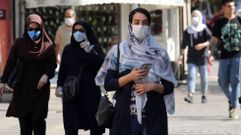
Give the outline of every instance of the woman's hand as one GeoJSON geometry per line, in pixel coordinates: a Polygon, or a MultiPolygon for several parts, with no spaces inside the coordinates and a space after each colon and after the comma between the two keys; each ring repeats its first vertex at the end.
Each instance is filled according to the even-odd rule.
{"type": "Polygon", "coordinates": [[[138,95],[140,95],[155,89],[155,84],[153,83],[138,83],[136,84],[135,85],[135,91],[136,91],[138,95]]]}
{"type": "Polygon", "coordinates": [[[63,95],[63,88],[60,86],[58,86],[55,91],[55,96],[58,97],[62,97],[63,95]]]}
{"type": "Polygon", "coordinates": [[[134,68],[129,74],[130,77],[132,81],[136,81],[140,79],[141,79],[147,75],[149,71],[144,69],[142,69],[134,68]]]}
{"type": "Polygon", "coordinates": [[[0,94],[2,97],[4,90],[5,92],[5,83],[0,83],[0,94]]]}
{"type": "Polygon", "coordinates": [[[45,73],[40,79],[38,83],[37,89],[41,89],[47,82],[48,81],[48,77],[45,73]]]}
{"type": "Polygon", "coordinates": [[[89,53],[93,48],[94,46],[89,44],[91,43],[87,40],[86,40],[80,44],[80,47],[84,49],[85,51],[85,52],[89,53]]]}

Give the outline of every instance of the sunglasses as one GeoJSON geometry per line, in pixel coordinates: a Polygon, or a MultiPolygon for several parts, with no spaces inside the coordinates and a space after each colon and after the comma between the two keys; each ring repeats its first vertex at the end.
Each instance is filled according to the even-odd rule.
{"type": "Polygon", "coordinates": [[[86,31],[83,29],[75,29],[72,31],[77,32],[75,31],[84,32],[86,31]]]}
{"type": "Polygon", "coordinates": [[[27,31],[40,31],[40,28],[33,28],[29,27],[28,26],[27,31]]]}

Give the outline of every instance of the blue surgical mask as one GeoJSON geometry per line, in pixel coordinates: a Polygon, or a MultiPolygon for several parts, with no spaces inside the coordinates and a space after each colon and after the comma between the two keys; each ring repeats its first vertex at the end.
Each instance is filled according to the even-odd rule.
{"type": "Polygon", "coordinates": [[[77,31],[73,33],[74,39],[78,42],[79,42],[83,41],[86,37],[86,33],[77,31]]]}
{"type": "Polygon", "coordinates": [[[29,31],[27,32],[29,37],[30,37],[31,40],[35,41],[40,37],[41,33],[41,31],[39,30],[31,30],[33,31],[29,31]]]}

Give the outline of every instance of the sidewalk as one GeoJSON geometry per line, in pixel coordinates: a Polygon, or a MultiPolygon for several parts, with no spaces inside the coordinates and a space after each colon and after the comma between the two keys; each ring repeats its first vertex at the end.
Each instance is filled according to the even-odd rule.
{"type": "MultiPolygon", "coordinates": [[[[201,97],[199,89],[195,95],[193,104],[188,104],[183,100],[186,95],[186,85],[182,85],[175,89],[176,107],[176,113],[169,116],[169,135],[241,135],[241,119],[236,120],[232,120],[228,118],[228,106],[227,99],[221,91],[216,82],[217,78],[217,74],[216,70],[218,65],[214,65],[213,71],[209,76],[209,91],[207,95],[208,99],[208,104],[201,104],[201,97]]],[[[50,101],[49,106],[49,112],[47,120],[47,135],[64,135],[61,100],[54,96],[54,89],[52,89],[50,101]]],[[[19,129],[18,120],[13,118],[6,118],[5,115],[8,103],[0,103],[0,135],[19,135],[19,129]]],[[[79,134],[84,135],[89,135],[89,132],[80,131],[79,134]]],[[[108,135],[108,129],[107,132],[103,135],[108,135]]],[[[200,88],[198,84],[197,89],[200,88]]],[[[199,79],[196,80],[199,81],[199,79]]],[[[241,112],[240,115],[241,118],[241,112]]]]}

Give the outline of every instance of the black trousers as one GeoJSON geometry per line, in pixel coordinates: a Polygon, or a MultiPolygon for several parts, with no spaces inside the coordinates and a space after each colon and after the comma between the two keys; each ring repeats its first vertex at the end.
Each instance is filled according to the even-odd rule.
{"type": "Polygon", "coordinates": [[[30,114],[27,115],[23,117],[19,117],[19,121],[20,125],[21,135],[32,135],[33,132],[34,134],[35,135],[45,135],[46,133],[46,123],[45,118],[38,115],[30,114]]]}

